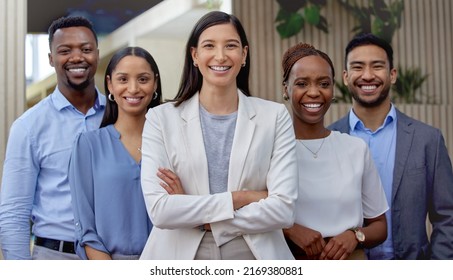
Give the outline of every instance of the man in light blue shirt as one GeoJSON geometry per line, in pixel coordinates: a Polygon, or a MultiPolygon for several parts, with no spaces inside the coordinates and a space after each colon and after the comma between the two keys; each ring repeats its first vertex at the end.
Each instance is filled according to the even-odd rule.
{"type": "MultiPolygon", "coordinates": [[[[392,174],[394,169],[396,141],[396,111],[393,105],[391,105],[391,109],[385,118],[384,122],[377,130],[373,131],[365,126],[363,122],[356,116],[353,110],[350,111],[349,116],[350,135],[356,136],[361,138],[368,144],[375,164],[378,170],[390,209],[392,200],[391,197],[393,180],[393,176],[387,176],[387,174],[392,174]]],[[[368,256],[371,259],[393,259],[393,248],[392,227],[392,223],[391,210],[385,213],[387,221],[387,239],[377,247],[367,250],[368,256]]]]}
{"type": "Polygon", "coordinates": [[[105,103],[105,96],[99,93],[95,86],[94,79],[99,59],[98,40],[91,23],[83,17],[58,18],[49,28],[49,63],[56,69],[57,85],[54,92],[27,111],[14,122],[11,128],[5,156],[0,201],[0,240],[3,253],[5,259],[78,259],[74,249],[74,222],[68,178],[68,166],[70,156],[76,135],[83,131],[97,129],[103,116],[105,103]],[[30,220],[34,237],[33,255],[30,251],[30,220]]]}

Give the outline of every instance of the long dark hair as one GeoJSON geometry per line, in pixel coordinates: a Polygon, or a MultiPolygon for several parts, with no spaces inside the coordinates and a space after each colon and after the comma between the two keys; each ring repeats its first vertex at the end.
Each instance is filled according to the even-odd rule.
{"type": "MultiPolygon", "coordinates": [[[[122,59],[127,56],[135,56],[143,58],[148,62],[151,68],[155,75],[155,79],[157,80],[157,86],[156,91],[157,97],[153,96],[153,97],[150,103],[147,107],[149,109],[156,106],[161,104],[162,94],[160,73],[157,65],[154,59],[150,53],[144,49],[140,47],[126,47],[116,52],[112,57],[107,67],[105,75],[104,80],[105,93],[108,98],[110,92],[108,88],[108,81],[107,77],[111,77],[113,71],[116,67],[120,61],[122,59]]],[[[116,102],[110,101],[107,97],[107,102],[104,114],[103,119],[100,126],[101,128],[116,122],[118,117],[118,106],[116,102]]]]}
{"type": "MultiPolygon", "coordinates": [[[[191,51],[192,47],[197,47],[199,38],[202,32],[208,28],[220,24],[231,23],[235,28],[239,35],[243,47],[249,46],[249,44],[243,27],[239,20],[235,16],[219,11],[212,11],[203,16],[195,25],[190,35],[186,46],[185,57],[185,62],[178,92],[173,101],[176,101],[175,105],[176,107],[193,96],[197,92],[201,89],[203,78],[197,67],[194,66],[194,62],[192,58],[191,51]]],[[[250,96],[249,85],[250,59],[250,47],[247,53],[245,66],[241,68],[240,72],[236,78],[237,86],[245,95],[250,96]]]]}

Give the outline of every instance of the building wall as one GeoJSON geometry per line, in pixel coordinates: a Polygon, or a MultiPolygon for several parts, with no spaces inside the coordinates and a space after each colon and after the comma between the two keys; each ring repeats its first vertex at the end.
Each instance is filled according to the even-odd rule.
{"type": "MultiPolygon", "coordinates": [[[[12,123],[23,111],[25,107],[25,60],[24,56],[25,52],[26,16],[26,0],[4,0],[0,2],[0,104],[1,108],[0,113],[0,167],[3,167],[3,163],[9,129],[12,123]]],[[[1,177],[3,168],[0,168],[0,179],[1,177]]],[[[2,254],[0,249],[0,259],[2,259],[2,254]]]]}
{"type": "MultiPolygon", "coordinates": [[[[393,38],[392,45],[394,49],[394,66],[402,65],[406,67],[420,67],[423,74],[429,74],[427,79],[417,94],[422,103],[414,105],[397,103],[398,108],[409,115],[415,118],[441,129],[444,135],[451,159],[453,156],[453,47],[453,20],[451,16],[453,12],[453,3],[449,0],[405,0],[402,25],[396,32],[393,38]]],[[[338,0],[329,0],[322,12],[329,24],[329,31],[328,35],[308,24],[298,35],[282,40],[276,30],[275,20],[279,7],[276,0],[234,0],[233,5],[233,12],[242,22],[249,38],[252,58],[251,73],[251,90],[253,95],[272,100],[282,102],[282,81],[281,58],[286,49],[299,42],[309,43],[329,54],[335,66],[336,80],[341,82],[341,75],[344,64],[344,48],[354,34],[351,30],[356,24],[355,19],[339,4],[338,0]]],[[[344,115],[350,109],[351,105],[347,103],[334,103],[326,116],[327,125],[344,115]]],[[[362,0],[357,2],[368,3],[362,0]]]]}
{"type": "MultiPolygon", "coordinates": [[[[9,129],[12,123],[23,111],[25,107],[25,60],[24,56],[25,52],[26,16],[26,0],[5,0],[0,2],[0,108],[0,166],[2,167],[6,146],[9,129]]],[[[2,168],[0,170],[0,179],[2,172],[2,168]]]]}
{"type": "Polygon", "coordinates": [[[137,45],[147,49],[154,57],[161,73],[163,99],[173,99],[176,95],[179,86],[181,73],[183,68],[185,47],[186,39],[164,39],[142,38],[137,41],[137,45]]]}

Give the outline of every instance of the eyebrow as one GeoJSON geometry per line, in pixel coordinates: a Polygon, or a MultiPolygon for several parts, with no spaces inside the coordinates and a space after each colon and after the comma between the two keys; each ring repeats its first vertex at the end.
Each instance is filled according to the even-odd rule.
{"type": "MultiPolygon", "coordinates": [[[[207,39],[202,41],[201,40],[200,44],[214,42],[217,41],[212,39],[207,39]]],[[[224,41],[228,42],[227,43],[231,42],[235,42],[239,44],[241,43],[240,40],[236,39],[228,39],[224,41]]]]}
{"type": "MultiPolygon", "coordinates": [[[[129,73],[123,72],[115,72],[114,75],[129,75],[129,73]]],[[[153,76],[153,73],[149,72],[143,72],[138,74],[139,75],[148,75],[153,76]]]]}
{"type": "MultiPolygon", "coordinates": [[[[371,61],[371,64],[386,64],[386,61],[384,60],[375,60],[371,61]]],[[[364,65],[362,64],[367,64],[367,62],[363,61],[352,61],[348,63],[351,65],[357,64],[364,65]]]]}
{"type": "Polygon", "coordinates": [[[89,46],[93,46],[94,44],[90,42],[82,42],[80,43],[63,43],[55,46],[55,48],[58,48],[56,49],[63,47],[83,47],[89,45],[89,46]]]}
{"type": "MultiPolygon", "coordinates": [[[[319,81],[328,79],[331,80],[332,78],[328,75],[324,76],[320,76],[314,78],[316,79],[313,80],[319,81]]],[[[305,80],[311,80],[311,78],[307,76],[299,76],[297,77],[296,77],[294,81],[305,80]]]]}

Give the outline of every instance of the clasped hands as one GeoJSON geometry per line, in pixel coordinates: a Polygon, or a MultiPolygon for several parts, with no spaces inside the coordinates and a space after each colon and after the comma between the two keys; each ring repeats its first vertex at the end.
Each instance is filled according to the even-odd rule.
{"type": "Polygon", "coordinates": [[[291,228],[285,230],[285,234],[298,246],[304,250],[308,258],[315,260],[317,259],[322,260],[343,260],[348,258],[355,249],[358,243],[353,232],[349,230],[331,238],[326,241],[322,236],[320,232],[311,229],[297,224],[296,224],[291,228]]]}

